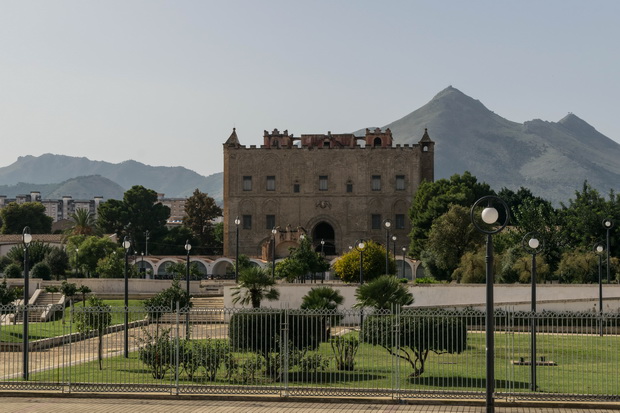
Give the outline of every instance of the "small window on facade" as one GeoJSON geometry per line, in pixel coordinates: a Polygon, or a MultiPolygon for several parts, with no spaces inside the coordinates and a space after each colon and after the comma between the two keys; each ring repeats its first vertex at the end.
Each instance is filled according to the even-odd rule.
{"type": "Polygon", "coordinates": [[[243,227],[241,228],[248,230],[252,228],[252,216],[250,215],[243,215],[242,218],[242,223],[243,227]]]}
{"type": "Polygon", "coordinates": [[[267,180],[266,189],[268,191],[275,191],[275,176],[267,176],[267,180]]]}
{"type": "Polygon", "coordinates": [[[327,191],[328,189],[328,176],[319,176],[319,190],[322,191],[327,191]]]}
{"type": "Polygon", "coordinates": [[[276,226],[275,221],[276,223],[275,215],[266,215],[266,228],[267,230],[271,230],[276,226]]]}
{"type": "Polygon", "coordinates": [[[346,184],[346,192],[348,193],[352,193],[353,191],[353,183],[350,181],[349,180],[346,184]]]}
{"type": "Polygon", "coordinates": [[[300,184],[296,183],[293,186],[293,192],[295,193],[299,193],[300,191],[300,184]]]}
{"type": "Polygon", "coordinates": [[[428,152],[428,146],[424,145],[423,148],[423,152],[428,152]]]}
{"type": "Polygon", "coordinates": [[[251,191],[252,189],[252,176],[243,176],[243,191],[251,191]]]}
{"type": "Polygon", "coordinates": [[[396,184],[395,189],[399,191],[405,190],[405,176],[403,175],[397,175],[396,178],[396,184]]]}
{"type": "Polygon", "coordinates": [[[380,191],[381,189],[381,176],[379,175],[373,175],[372,178],[371,183],[371,187],[372,191],[380,191]]]}
{"type": "Polygon", "coordinates": [[[396,214],[395,217],[395,228],[398,229],[405,229],[405,215],[403,214],[396,214]]]}
{"type": "Polygon", "coordinates": [[[373,142],[373,146],[378,147],[379,147],[382,145],[382,141],[381,138],[376,137],[373,142]]]}
{"type": "Polygon", "coordinates": [[[372,214],[371,217],[371,229],[381,229],[381,215],[379,214],[372,214]]]}

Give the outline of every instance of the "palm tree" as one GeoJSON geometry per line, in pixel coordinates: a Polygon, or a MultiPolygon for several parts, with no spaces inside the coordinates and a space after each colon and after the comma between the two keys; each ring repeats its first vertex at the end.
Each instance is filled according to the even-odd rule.
{"type": "Polygon", "coordinates": [[[264,298],[270,301],[278,300],[280,293],[274,286],[276,284],[269,273],[265,269],[255,266],[251,267],[242,269],[239,275],[238,286],[233,288],[235,290],[232,294],[233,298],[233,303],[239,303],[243,305],[251,304],[253,308],[260,308],[261,302],[264,298]]]}
{"type": "Polygon", "coordinates": [[[407,289],[395,276],[389,275],[381,275],[381,276],[357,288],[356,293],[357,303],[353,306],[357,308],[370,307],[378,309],[389,309],[393,305],[402,306],[412,304],[414,300],[413,296],[407,289]]]}
{"type": "Polygon", "coordinates": [[[72,222],[71,226],[66,230],[67,235],[96,235],[98,232],[95,216],[87,209],[83,208],[78,208],[70,215],[70,219],[72,222]]]}
{"type": "Polygon", "coordinates": [[[318,310],[322,309],[327,310],[335,310],[337,306],[343,303],[344,299],[342,295],[336,290],[328,286],[319,286],[321,287],[312,288],[302,299],[301,309],[309,309],[318,310]]]}

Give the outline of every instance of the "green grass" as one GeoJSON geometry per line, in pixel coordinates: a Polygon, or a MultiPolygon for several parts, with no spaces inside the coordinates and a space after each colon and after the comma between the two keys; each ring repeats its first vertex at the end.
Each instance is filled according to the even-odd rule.
{"type": "MultiPolygon", "coordinates": [[[[337,371],[330,345],[324,342],[316,352],[330,359],[329,368],[316,374],[303,372],[297,367],[292,368],[288,377],[289,386],[302,388],[321,387],[325,388],[386,390],[398,387],[404,391],[417,392],[427,390],[466,391],[485,392],[485,336],[481,333],[469,333],[467,350],[460,354],[429,354],[424,374],[418,378],[410,378],[412,368],[402,360],[397,370],[397,360],[389,355],[385,349],[367,344],[361,344],[357,353],[355,369],[351,371],[337,371]]],[[[617,374],[620,363],[620,337],[615,336],[538,334],[538,355],[555,362],[557,366],[537,366],[538,392],[549,393],[608,395],[620,395],[620,381],[617,374]]],[[[128,359],[118,356],[107,357],[103,363],[103,370],[99,370],[97,360],[89,361],[67,368],[64,372],[58,369],[31,375],[31,381],[46,381],[53,377],[66,377],[70,374],[72,383],[170,384],[175,382],[174,370],[170,370],[164,379],[157,380],[153,378],[147,366],[141,363],[136,352],[132,352],[128,359]]],[[[529,392],[530,367],[513,365],[512,361],[523,357],[529,359],[529,334],[511,334],[497,333],[496,338],[496,387],[498,392],[529,392]]],[[[216,382],[206,380],[204,370],[200,369],[193,380],[189,380],[184,371],[180,371],[179,381],[180,385],[220,385],[241,384],[282,386],[259,371],[253,379],[244,383],[239,374],[233,382],[225,380],[225,369],[221,366],[216,382]]],[[[251,357],[251,353],[235,353],[241,363],[251,357]]]]}
{"type": "MultiPolygon", "coordinates": [[[[68,306],[62,314],[58,314],[53,321],[43,322],[28,322],[29,329],[28,334],[29,340],[36,340],[54,337],[76,332],[76,326],[70,324],[71,310],[68,306]]],[[[16,325],[0,325],[0,342],[22,342],[23,338],[23,324],[16,325]]],[[[112,325],[124,323],[124,312],[118,308],[124,306],[124,300],[104,300],[104,303],[112,307],[112,325]]],[[[145,312],[134,311],[129,313],[129,322],[145,318],[145,312]]],[[[129,307],[137,309],[143,307],[143,300],[129,300],[129,307]]],[[[82,304],[78,302],[75,306],[78,311],[82,304]]]]}

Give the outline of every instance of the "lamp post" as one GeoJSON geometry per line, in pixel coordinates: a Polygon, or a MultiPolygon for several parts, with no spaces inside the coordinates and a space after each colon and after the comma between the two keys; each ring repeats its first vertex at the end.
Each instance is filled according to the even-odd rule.
{"type": "Polygon", "coordinates": [[[149,230],[147,230],[144,232],[145,238],[145,255],[149,256],[148,255],[148,246],[149,234],[149,230]]]}
{"type": "Polygon", "coordinates": [[[75,250],[76,254],[75,265],[75,275],[77,279],[78,274],[79,256],[79,248],[76,248],[75,250]]]}
{"type": "MultiPolygon", "coordinates": [[[[322,238],[320,243],[321,245],[321,255],[323,259],[325,258],[324,249],[325,242],[322,238]]],[[[322,275],[321,283],[323,283],[323,279],[325,278],[325,273],[323,270],[322,275]]],[[[316,281],[314,278],[314,271],[313,273],[313,282],[317,282],[316,281]]]]}
{"type": "Polygon", "coordinates": [[[614,222],[611,218],[607,218],[602,221],[603,226],[606,230],[606,259],[607,283],[610,284],[610,229],[614,227],[614,222]]]}
{"type": "Polygon", "coordinates": [[[128,279],[129,255],[131,246],[131,242],[128,236],[125,236],[122,245],[125,250],[125,256],[124,279],[124,304],[125,308],[124,321],[124,357],[128,358],[129,354],[128,347],[128,342],[129,338],[128,333],[128,279]]]}
{"type": "Polygon", "coordinates": [[[405,265],[406,252],[407,248],[406,247],[402,247],[403,256],[402,259],[402,277],[404,278],[406,277],[405,268],[406,268],[405,265]]]}
{"type": "Polygon", "coordinates": [[[276,240],[277,228],[273,226],[272,233],[272,239],[273,243],[272,254],[272,280],[275,280],[275,269],[276,249],[276,240]]]}
{"type": "Polygon", "coordinates": [[[140,275],[145,277],[143,278],[146,278],[146,271],[144,267],[144,252],[141,252],[141,273],[144,273],[140,275]]]}
{"type": "MultiPolygon", "coordinates": [[[[396,235],[392,235],[391,240],[392,238],[393,248],[393,255],[395,261],[396,259],[396,245],[397,237],[396,235]]],[[[395,272],[396,274],[396,269],[395,272]]]]}
{"type": "MultiPolygon", "coordinates": [[[[605,245],[601,242],[597,242],[594,246],[594,251],[598,256],[598,270],[599,302],[599,315],[602,316],[603,312],[603,302],[602,279],[602,256],[605,251],[605,245]]],[[[600,331],[600,336],[604,335],[603,334],[602,328],[602,322],[601,320],[600,331]]]]}
{"type": "Polygon", "coordinates": [[[190,251],[192,247],[187,239],[184,247],[186,251],[186,285],[187,297],[186,320],[186,339],[189,340],[190,338],[190,332],[189,323],[190,319],[189,314],[190,309],[189,305],[190,295],[190,251]]]}
{"type": "Polygon", "coordinates": [[[385,270],[385,274],[389,274],[389,251],[390,239],[390,235],[389,231],[391,227],[391,220],[387,219],[383,220],[383,225],[386,230],[386,251],[385,270]]]}
{"type": "Polygon", "coordinates": [[[366,241],[363,239],[361,239],[356,241],[355,245],[355,249],[360,253],[360,259],[359,282],[361,286],[363,283],[363,253],[366,247],[366,241]]]}
{"type": "Polygon", "coordinates": [[[480,232],[487,235],[486,246],[486,321],[485,325],[486,347],[486,409],[487,413],[491,413],[495,412],[494,397],[495,382],[494,355],[494,314],[493,291],[494,276],[493,275],[493,252],[492,235],[498,233],[505,228],[509,220],[509,208],[503,200],[496,196],[484,196],[476,201],[472,207],[470,213],[470,218],[475,228],[480,232]],[[497,225],[499,214],[495,206],[501,206],[505,212],[505,221],[501,224],[497,225]],[[483,209],[479,218],[474,215],[481,205],[486,204],[483,209]],[[481,218],[485,225],[496,225],[490,229],[482,225],[479,220],[481,218]]]}
{"type": "Polygon", "coordinates": [[[536,255],[544,249],[544,243],[541,242],[539,234],[535,232],[527,233],[522,240],[522,246],[524,250],[532,255],[531,272],[531,317],[530,321],[531,339],[531,353],[530,357],[531,361],[531,377],[530,390],[536,391],[536,320],[535,316],[536,310],[536,283],[537,279],[536,264],[536,255]]]}
{"type": "Polygon", "coordinates": [[[234,223],[236,228],[236,241],[235,262],[235,283],[238,283],[239,269],[239,226],[241,222],[238,216],[234,219],[234,223]]]}
{"type": "Polygon", "coordinates": [[[30,229],[27,225],[23,230],[22,236],[22,240],[24,244],[24,299],[23,322],[23,379],[28,381],[28,364],[29,334],[28,330],[29,316],[28,312],[29,298],[29,247],[32,240],[32,236],[30,233],[30,229]]]}

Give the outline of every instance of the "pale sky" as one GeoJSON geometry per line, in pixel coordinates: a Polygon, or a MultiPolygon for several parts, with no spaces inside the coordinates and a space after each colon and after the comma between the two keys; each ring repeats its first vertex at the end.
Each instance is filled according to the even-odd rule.
{"type": "Polygon", "coordinates": [[[116,163],[131,159],[155,166],[183,166],[205,175],[222,171],[222,145],[235,126],[242,145],[262,144],[263,130],[287,129],[296,135],[311,133],[346,133],[368,126],[383,126],[421,107],[449,84],[476,99],[501,116],[519,123],[536,118],[556,122],[571,111],[611,138],[620,142],[618,115],[620,91],[620,0],[423,1],[285,0],[160,1],[114,0],[0,0],[0,167],[12,164],[19,156],[49,153],[84,157],[116,163]]]}

